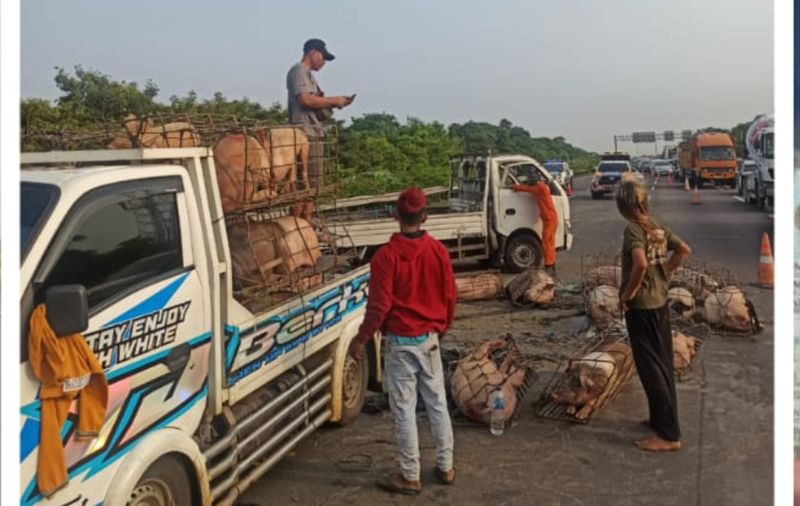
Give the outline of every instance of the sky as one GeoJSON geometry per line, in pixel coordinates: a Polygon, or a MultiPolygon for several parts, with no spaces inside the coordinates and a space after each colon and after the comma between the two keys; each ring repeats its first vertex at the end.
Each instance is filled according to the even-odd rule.
{"type": "MultiPolygon", "coordinates": [[[[285,74],[299,58],[305,38],[321,37],[337,57],[316,75],[326,95],[358,94],[355,104],[336,113],[341,120],[377,111],[448,124],[476,120],[496,124],[504,117],[536,136],[561,136],[578,147],[601,152],[613,148],[613,135],[642,131],[684,130],[712,126],[728,128],[773,110],[773,4],[764,0],[568,0],[424,1],[383,2],[363,0],[258,2],[196,0],[190,1],[26,0],[21,3],[21,97],[58,98],[54,66],[72,70],[75,64],[142,85],[150,78],[160,87],[159,101],[194,90],[203,99],[220,90],[228,98],[248,97],[266,106],[274,102],[286,103],[285,74]]],[[[653,146],[621,144],[620,148],[643,154],[653,146]]]]}

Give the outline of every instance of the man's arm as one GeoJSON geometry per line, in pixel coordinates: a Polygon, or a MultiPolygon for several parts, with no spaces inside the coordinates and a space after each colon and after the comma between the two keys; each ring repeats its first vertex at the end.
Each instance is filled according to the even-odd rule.
{"type": "Polygon", "coordinates": [[[443,257],[445,285],[445,291],[447,310],[447,317],[446,326],[443,335],[450,327],[455,317],[455,313],[457,301],[457,291],[454,273],[447,249],[442,245],[440,251],[443,257]]]}
{"type": "Polygon", "coordinates": [[[671,276],[674,271],[688,259],[692,252],[689,246],[681,240],[677,245],[669,259],[665,265],[667,271],[667,275],[671,276]]]}
{"type": "Polygon", "coordinates": [[[299,103],[304,107],[311,109],[342,108],[348,105],[352,102],[352,98],[344,96],[336,96],[330,97],[320,96],[306,92],[301,92],[297,94],[298,103],[299,103]]]}
{"type": "Polygon", "coordinates": [[[366,344],[381,327],[392,305],[393,281],[393,269],[388,257],[380,249],[370,263],[370,269],[369,292],[366,312],[355,341],[362,345],[366,344]]]}

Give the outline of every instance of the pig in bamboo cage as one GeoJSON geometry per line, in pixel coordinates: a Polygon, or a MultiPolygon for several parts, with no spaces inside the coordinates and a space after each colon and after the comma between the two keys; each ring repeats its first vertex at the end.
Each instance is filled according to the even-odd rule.
{"type": "Polygon", "coordinates": [[[581,255],[580,269],[584,291],[586,292],[598,286],[611,286],[619,289],[621,283],[621,268],[619,256],[609,256],[596,253],[581,255]]]}
{"type": "Polygon", "coordinates": [[[556,282],[550,275],[543,270],[538,268],[529,268],[514,277],[507,285],[506,290],[509,298],[514,305],[521,307],[533,306],[556,307],[561,305],[556,289],[556,282]]]}
{"type": "Polygon", "coordinates": [[[505,337],[489,340],[467,353],[456,362],[451,361],[447,369],[448,389],[459,412],[474,422],[489,424],[491,417],[491,409],[489,403],[490,394],[498,387],[502,390],[504,399],[503,421],[507,426],[518,415],[524,396],[536,379],[536,375],[532,367],[527,364],[512,336],[507,333],[505,337]]]}
{"type": "Polygon", "coordinates": [[[538,415],[547,418],[578,423],[587,423],[605,406],[608,401],[618,394],[622,387],[631,377],[635,369],[629,344],[627,338],[621,338],[616,334],[610,336],[602,334],[560,363],[545,388],[538,402],[539,406],[538,415]]]}
{"type": "Polygon", "coordinates": [[[327,224],[337,216],[337,133],[335,128],[317,128],[292,125],[271,125],[255,120],[242,120],[228,115],[156,114],[140,118],[129,114],[124,121],[88,131],[48,131],[28,129],[23,134],[23,146],[34,150],[115,149],[212,147],[219,191],[232,258],[234,297],[251,311],[259,311],[319,285],[327,280],[351,269],[356,260],[355,249],[344,227],[334,229],[327,224]],[[325,214],[318,211],[321,203],[326,209],[325,214]]]}
{"type": "Polygon", "coordinates": [[[759,320],[753,303],[747,297],[743,286],[728,269],[704,263],[694,263],[677,269],[670,278],[668,302],[674,326],[685,329],[695,324],[706,324],[708,335],[729,336],[753,336],[762,330],[763,326],[759,320]]]}
{"type": "Polygon", "coordinates": [[[703,343],[702,339],[688,332],[684,332],[672,329],[672,336],[673,360],[673,366],[677,379],[681,381],[687,377],[703,343]]]}

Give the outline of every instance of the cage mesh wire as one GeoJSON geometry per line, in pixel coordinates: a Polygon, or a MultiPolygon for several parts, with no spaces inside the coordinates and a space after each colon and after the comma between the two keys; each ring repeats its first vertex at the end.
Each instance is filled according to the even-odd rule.
{"type": "Polygon", "coordinates": [[[619,255],[608,255],[596,253],[582,254],[580,258],[580,271],[584,293],[599,285],[606,285],[619,287],[621,283],[621,264],[619,255]]]}
{"type": "Polygon", "coordinates": [[[539,407],[537,414],[542,417],[557,420],[586,424],[613,398],[618,394],[622,387],[631,377],[635,369],[627,337],[621,337],[616,329],[605,332],[601,332],[588,343],[581,347],[568,357],[560,362],[544,389],[538,403],[539,407]],[[569,406],[553,400],[553,394],[572,390],[578,388],[576,368],[579,364],[610,370],[606,383],[594,400],[576,409],[576,413],[570,413],[569,406]],[[616,349],[609,349],[607,345],[625,345],[627,352],[616,349]],[[602,351],[613,358],[611,362],[607,357],[593,355],[602,351]]]}
{"type": "Polygon", "coordinates": [[[263,121],[211,114],[164,113],[102,125],[91,130],[46,130],[29,127],[24,129],[22,139],[23,151],[71,150],[219,146],[221,141],[240,141],[241,146],[233,151],[237,157],[233,183],[227,181],[231,168],[221,163],[219,151],[214,150],[219,184],[224,203],[226,226],[230,237],[232,228],[241,229],[247,238],[265,222],[294,223],[295,230],[301,230],[304,221],[310,223],[317,240],[317,245],[310,245],[306,234],[274,234],[272,249],[291,252],[319,250],[319,257],[313,264],[286,270],[292,259],[276,258],[266,262],[257,255],[252,242],[246,240],[236,253],[240,255],[249,251],[258,267],[255,273],[243,272],[234,265],[234,297],[252,311],[259,311],[319,285],[354,265],[357,256],[346,227],[329,228],[329,222],[339,216],[336,199],[339,180],[337,170],[338,133],[335,127],[312,129],[290,125],[270,125],[263,121]],[[289,235],[296,240],[289,246],[289,235]],[[326,212],[318,211],[323,204],[326,212]]]}
{"type": "Polygon", "coordinates": [[[516,389],[516,404],[513,412],[506,422],[507,426],[518,416],[524,397],[536,380],[537,376],[528,358],[522,354],[512,335],[508,333],[496,339],[504,339],[503,346],[492,350],[487,357],[492,364],[482,364],[476,360],[470,360],[471,356],[479,350],[480,346],[461,353],[450,351],[449,355],[445,360],[445,377],[451,414],[465,415],[457,407],[454,397],[459,397],[467,404],[488,402],[489,396],[495,387],[504,385],[509,378],[520,370],[524,370],[521,386],[516,389]],[[460,390],[453,392],[453,384],[452,380],[460,363],[465,363],[467,368],[463,373],[468,376],[475,375],[481,377],[482,381],[471,382],[463,386],[460,390]],[[507,372],[502,374],[487,374],[485,370],[499,370],[505,361],[511,362],[507,372]],[[500,381],[492,381],[494,376],[498,377],[500,381]]]}
{"type": "Polygon", "coordinates": [[[675,347],[673,341],[673,367],[676,377],[680,381],[685,380],[689,375],[698,357],[698,355],[705,340],[692,334],[685,332],[680,332],[688,337],[692,338],[691,355],[687,362],[685,358],[679,357],[679,354],[675,347]]]}
{"type": "Polygon", "coordinates": [[[690,262],[674,272],[669,283],[670,288],[682,288],[691,293],[694,299],[695,309],[690,316],[681,313],[682,304],[677,305],[674,299],[670,301],[672,322],[675,329],[688,332],[699,337],[706,338],[710,336],[735,337],[752,337],[763,329],[753,304],[746,296],[745,287],[730,269],[714,264],[702,262],[690,262]]]}
{"type": "Polygon", "coordinates": [[[549,309],[568,309],[572,308],[571,302],[565,293],[560,293],[557,282],[553,279],[553,296],[551,301],[539,303],[528,300],[525,296],[526,291],[531,288],[535,282],[543,282],[538,276],[544,276],[551,277],[542,268],[536,267],[531,267],[518,274],[508,282],[504,289],[504,293],[511,301],[516,306],[521,308],[528,307],[539,307],[549,309]]]}

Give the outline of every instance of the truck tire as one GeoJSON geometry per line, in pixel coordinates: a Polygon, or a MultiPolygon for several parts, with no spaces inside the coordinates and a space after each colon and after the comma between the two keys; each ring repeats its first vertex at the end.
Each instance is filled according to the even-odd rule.
{"type": "Polygon", "coordinates": [[[350,424],[357,419],[362,410],[368,389],[369,373],[369,362],[366,356],[371,347],[366,347],[361,357],[358,361],[348,354],[343,364],[342,379],[342,415],[340,420],[336,422],[336,425],[343,426],[350,424]]]}
{"type": "Polygon", "coordinates": [[[515,273],[521,272],[528,268],[541,265],[542,259],[542,249],[540,241],[534,234],[524,233],[512,237],[507,243],[505,253],[505,267],[508,272],[515,273]]]}
{"type": "Polygon", "coordinates": [[[168,455],[161,458],[149,467],[134,488],[125,506],[150,506],[154,505],[161,506],[191,506],[197,503],[193,499],[192,491],[193,487],[188,473],[184,465],[174,456],[168,455]]]}
{"type": "Polygon", "coordinates": [[[602,195],[596,192],[592,191],[591,193],[591,197],[594,201],[595,200],[599,199],[602,195]]]}
{"type": "Polygon", "coordinates": [[[765,195],[762,195],[762,193],[758,185],[756,185],[755,192],[756,200],[756,204],[758,209],[765,209],[765,203],[766,199],[765,195]]]}

